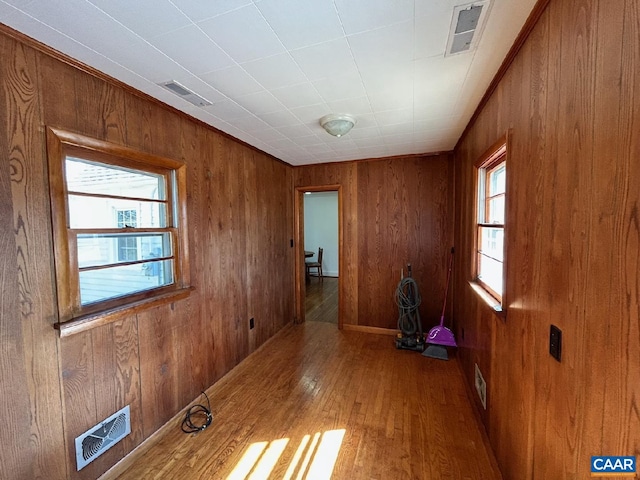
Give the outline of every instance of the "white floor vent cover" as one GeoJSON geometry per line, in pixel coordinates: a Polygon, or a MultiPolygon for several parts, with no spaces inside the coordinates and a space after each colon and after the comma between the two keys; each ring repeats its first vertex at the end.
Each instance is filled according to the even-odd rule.
{"type": "Polygon", "coordinates": [[[475,387],[483,407],[486,411],[486,383],[477,364],[475,364],[475,387]]]}
{"type": "Polygon", "coordinates": [[[75,439],[77,470],[79,471],[114,445],[131,432],[130,417],[130,411],[129,404],[122,409],[109,417],[99,424],[93,427],[75,439]]]}

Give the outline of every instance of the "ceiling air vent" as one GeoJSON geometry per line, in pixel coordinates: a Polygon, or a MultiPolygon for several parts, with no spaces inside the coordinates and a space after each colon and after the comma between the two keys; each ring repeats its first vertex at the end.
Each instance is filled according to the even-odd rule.
{"type": "Polygon", "coordinates": [[[177,82],[172,80],[168,82],[158,84],[163,87],[187,101],[197,106],[202,107],[212,105],[212,103],[177,82]]]}
{"type": "Polygon", "coordinates": [[[128,404],[122,409],[76,438],[75,441],[77,469],[79,471],[114,445],[131,432],[130,419],[130,408],[128,404]]]}
{"type": "Polygon", "coordinates": [[[474,50],[479,42],[491,4],[491,0],[484,0],[478,2],[457,6],[454,9],[450,31],[447,45],[446,56],[453,55],[474,50]]]}

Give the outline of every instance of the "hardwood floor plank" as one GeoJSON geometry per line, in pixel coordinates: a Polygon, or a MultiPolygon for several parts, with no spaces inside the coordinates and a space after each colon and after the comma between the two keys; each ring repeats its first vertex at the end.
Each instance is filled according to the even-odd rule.
{"type": "Polygon", "coordinates": [[[179,479],[222,478],[312,478],[387,479],[501,479],[473,413],[456,359],[446,362],[424,357],[414,352],[396,350],[390,337],[349,331],[339,331],[335,325],[321,322],[307,322],[301,325],[290,325],[208,390],[214,417],[213,425],[198,434],[186,435],[179,428],[180,418],[172,419],[174,426],[149,449],[144,456],[122,473],[119,480],[166,478],[179,479]],[[337,454],[332,439],[342,439],[337,454]]]}
{"type": "Polygon", "coordinates": [[[321,283],[317,277],[311,277],[306,285],[305,306],[305,321],[317,321],[338,324],[338,277],[324,277],[321,283]]]}

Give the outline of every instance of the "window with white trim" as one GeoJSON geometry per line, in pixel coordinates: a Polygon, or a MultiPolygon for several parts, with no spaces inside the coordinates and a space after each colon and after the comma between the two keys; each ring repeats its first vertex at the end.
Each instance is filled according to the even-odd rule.
{"type": "Polygon", "coordinates": [[[160,296],[186,288],[189,284],[187,254],[185,166],[179,162],[63,131],[48,129],[48,150],[57,280],[60,323],[133,305],[139,306],[160,296]]]}
{"type": "Polygon", "coordinates": [[[504,251],[505,223],[506,181],[506,141],[500,143],[483,156],[477,164],[477,212],[475,281],[499,302],[502,303],[504,286],[504,251]]]}

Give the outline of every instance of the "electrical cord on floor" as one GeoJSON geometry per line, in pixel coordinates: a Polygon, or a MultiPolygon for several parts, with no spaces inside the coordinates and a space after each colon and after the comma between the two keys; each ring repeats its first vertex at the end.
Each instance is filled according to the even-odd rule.
{"type": "Polygon", "coordinates": [[[201,393],[204,395],[207,401],[207,407],[201,404],[194,405],[187,410],[186,415],[182,423],[181,428],[184,433],[197,433],[207,428],[212,422],[213,418],[209,398],[203,390],[201,393]],[[197,425],[192,418],[197,416],[204,417],[204,423],[197,425]]]}

